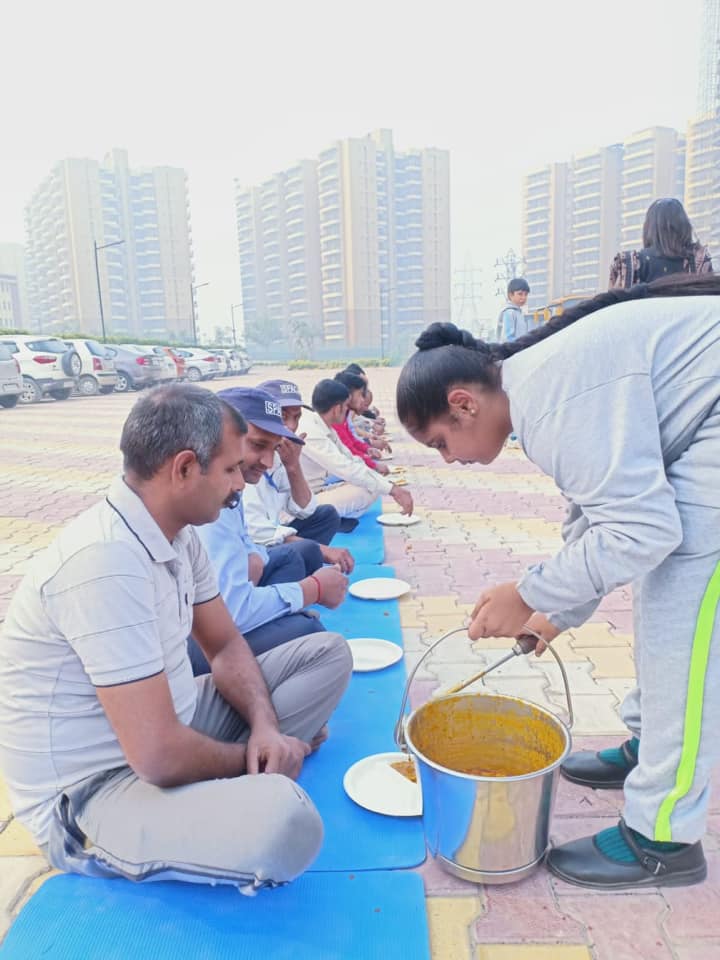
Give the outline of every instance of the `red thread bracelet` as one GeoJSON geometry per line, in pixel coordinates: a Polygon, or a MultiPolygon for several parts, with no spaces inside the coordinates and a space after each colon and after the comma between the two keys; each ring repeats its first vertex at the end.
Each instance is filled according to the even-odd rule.
{"type": "Polygon", "coordinates": [[[311,575],[309,579],[313,580],[317,587],[317,598],[316,603],[320,603],[322,595],[321,584],[319,580],[315,575],[311,575]]]}

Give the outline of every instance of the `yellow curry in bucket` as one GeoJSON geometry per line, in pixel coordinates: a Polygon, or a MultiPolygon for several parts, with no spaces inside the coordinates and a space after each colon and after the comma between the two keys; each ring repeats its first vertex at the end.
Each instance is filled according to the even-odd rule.
{"type": "Polygon", "coordinates": [[[525,701],[503,698],[502,710],[498,710],[498,703],[495,697],[475,694],[446,697],[428,702],[412,718],[409,731],[413,746],[425,759],[447,770],[472,776],[500,778],[523,776],[542,770],[557,761],[565,750],[566,742],[556,723],[544,712],[525,701]]]}

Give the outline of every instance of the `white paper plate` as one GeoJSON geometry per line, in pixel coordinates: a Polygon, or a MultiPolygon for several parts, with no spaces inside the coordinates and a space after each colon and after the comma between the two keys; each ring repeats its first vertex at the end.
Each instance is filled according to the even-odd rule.
{"type": "Polygon", "coordinates": [[[349,588],[350,594],[358,598],[373,600],[386,600],[398,598],[412,589],[407,582],[393,578],[370,578],[352,583],[349,588]]]}
{"type": "Polygon", "coordinates": [[[369,756],[352,765],[344,775],[343,786],[349,797],[359,805],[371,811],[390,816],[420,816],[422,812],[422,796],[420,784],[412,782],[391,767],[389,763],[411,759],[406,754],[389,752],[369,756]]]}
{"type": "Polygon", "coordinates": [[[354,638],[348,640],[353,655],[353,672],[365,672],[383,669],[395,663],[403,657],[403,650],[399,645],[383,639],[369,638],[354,638]]]}
{"type": "Polygon", "coordinates": [[[379,523],[390,526],[410,526],[421,522],[421,518],[416,515],[409,516],[409,515],[394,512],[392,513],[385,513],[381,514],[376,518],[379,523]]]}

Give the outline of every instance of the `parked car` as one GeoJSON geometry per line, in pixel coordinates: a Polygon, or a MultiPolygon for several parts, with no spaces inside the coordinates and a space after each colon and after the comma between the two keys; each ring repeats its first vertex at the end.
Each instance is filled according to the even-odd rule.
{"type": "Polygon", "coordinates": [[[236,348],[229,351],[231,362],[231,369],[234,374],[242,375],[247,373],[250,371],[252,364],[247,353],[239,349],[236,348]]]}
{"type": "Polygon", "coordinates": [[[185,358],[179,355],[172,347],[166,346],[156,346],[152,348],[155,353],[161,356],[164,354],[168,356],[174,361],[176,377],[179,380],[184,380],[186,376],[186,363],[185,358]]]}
{"type": "Polygon", "coordinates": [[[136,350],[141,353],[150,352],[160,358],[161,366],[159,377],[159,382],[164,383],[176,381],[176,367],[174,361],[160,349],[156,347],[148,345],[143,346],[134,344],[126,344],[125,346],[136,350]]]}
{"type": "Polygon", "coordinates": [[[66,400],[70,395],[81,372],[82,362],[76,350],[67,347],[63,341],[57,338],[28,335],[5,335],[0,338],[0,343],[9,349],[17,360],[22,376],[23,387],[19,402],[26,403],[37,402],[47,395],[57,400],[66,400]]]}
{"type": "Polygon", "coordinates": [[[180,348],[176,351],[186,360],[186,375],[187,379],[193,382],[215,378],[219,373],[219,365],[215,353],[202,348],[180,348]]]}
{"type": "Polygon", "coordinates": [[[0,345],[0,407],[11,408],[17,404],[23,389],[23,382],[19,362],[7,346],[0,345]]]}
{"type": "Polygon", "coordinates": [[[126,392],[131,389],[139,389],[157,384],[160,380],[162,368],[162,360],[148,349],[140,350],[124,346],[112,344],[106,346],[106,352],[114,362],[117,375],[117,382],[115,388],[117,392],[126,392]]]}
{"type": "Polygon", "coordinates": [[[225,365],[225,367],[221,374],[225,377],[231,377],[235,372],[233,369],[233,365],[232,350],[216,350],[215,353],[219,354],[219,358],[225,365]]]}
{"type": "Polygon", "coordinates": [[[78,353],[81,361],[81,372],[77,382],[77,391],[84,396],[92,396],[98,393],[107,394],[114,391],[117,381],[117,375],[114,362],[107,354],[106,347],[95,340],[89,339],[64,340],[67,345],[78,353]]]}
{"type": "Polygon", "coordinates": [[[225,350],[221,350],[218,348],[214,347],[210,352],[215,354],[215,358],[218,363],[218,377],[226,377],[230,372],[230,359],[225,350]]]}

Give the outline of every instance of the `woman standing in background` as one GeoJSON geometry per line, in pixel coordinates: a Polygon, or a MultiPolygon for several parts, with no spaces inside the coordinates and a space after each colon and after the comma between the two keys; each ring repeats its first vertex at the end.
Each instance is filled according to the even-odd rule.
{"type": "Polygon", "coordinates": [[[609,288],[629,289],[639,283],[648,283],[663,276],[678,273],[699,274],[712,273],[712,262],[707,248],[694,239],[692,225],[680,201],[673,198],[663,198],[653,202],[648,209],[643,228],[643,249],[618,253],[613,260],[610,272],[609,288]]]}

